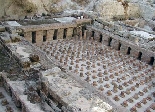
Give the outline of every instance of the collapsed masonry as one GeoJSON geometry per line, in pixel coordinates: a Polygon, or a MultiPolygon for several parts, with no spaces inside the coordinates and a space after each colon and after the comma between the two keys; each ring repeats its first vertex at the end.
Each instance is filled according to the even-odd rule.
{"type": "MultiPolygon", "coordinates": [[[[23,112],[30,112],[35,111],[40,112],[44,111],[61,112],[89,112],[107,112],[114,111],[118,112],[125,111],[152,111],[155,109],[154,104],[154,92],[151,91],[154,89],[154,81],[155,75],[154,71],[155,62],[154,60],[155,54],[152,48],[155,42],[155,38],[152,32],[149,32],[149,37],[135,34],[140,31],[144,33],[146,31],[136,27],[122,23],[112,23],[103,21],[98,19],[94,20],[88,19],[76,19],[67,23],[59,23],[36,25],[19,26],[15,27],[11,26],[2,27],[1,30],[3,31],[7,30],[7,32],[2,32],[0,38],[1,45],[10,56],[17,62],[19,67],[22,69],[20,74],[16,73],[10,74],[2,72],[1,75],[1,84],[10,95],[12,98],[16,106],[23,112]],[[135,28],[137,32],[133,32],[135,28]],[[134,87],[135,83],[136,81],[136,88],[134,87]],[[143,105],[147,103],[147,105],[143,105]]],[[[6,106],[6,112],[17,108],[14,107],[10,108],[6,106]]],[[[9,103],[5,100],[2,104],[6,105],[9,103]]]]}

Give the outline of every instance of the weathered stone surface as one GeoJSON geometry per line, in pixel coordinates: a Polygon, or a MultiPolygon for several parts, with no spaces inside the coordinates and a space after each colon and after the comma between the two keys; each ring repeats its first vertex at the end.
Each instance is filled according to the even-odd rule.
{"type": "Polygon", "coordinates": [[[39,60],[39,56],[35,54],[30,54],[30,56],[29,57],[31,62],[38,62],[39,60]]]}
{"type": "Polygon", "coordinates": [[[28,58],[23,58],[21,61],[22,67],[25,68],[29,68],[31,63],[30,59],[28,58]]]}
{"type": "Polygon", "coordinates": [[[33,32],[29,31],[24,33],[24,37],[27,41],[32,42],[32,33],[33,32]]]}
{"type": "Polygon", "coordinates": [[[0,25],[0,32],[4,32],[5,31],[5,27],[0,25]]]}
{"type": "Polygon", "coordinates": [[[52,41],[53,40],[54,30],[50,29],[52,30],[47,30],[47,41],[52,41]]]}
{"type": "Polygon", "coordinates": [[[11,41],[14,42],[18,42],[22,39],[21,38],[18,34],[11,34],[10,37],[11,37],[11,41]]]}
{"type": "Polygon", "coordinates": [[[64,29],[58,29],[57,35],[57,39],[63,39],[64,29]]]}
{"type": "Polygon", "coordinates": [[[67,36],[66,34],[67,39],[68,39],[72,38],[73,34],[73,28],[68,28],[67,31],[67,36]]]}
{"type": "Polygon", "coordinates": [[[11,41],[10,35],[7,33],[2,33],[0,37],[5,43],[10,43],[11,41]]]}

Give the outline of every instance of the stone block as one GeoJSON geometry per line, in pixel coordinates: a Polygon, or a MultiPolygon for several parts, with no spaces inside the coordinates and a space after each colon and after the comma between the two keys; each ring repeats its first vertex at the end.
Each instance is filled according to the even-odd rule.
{"type": "MultiPolygon", "coordinates": [[[[154,60],[155,59],[155,55],[152,53],[144,50],[143,52],[142,50],[142,56],[141,60],[149,64],[150,64],[152,56],[153,58],[154,56],[154,60]]],[[[154,61],[153,66],[155,64],[155,60],[154,61]]]]}
{"type": "Polygon", "coordinates": [[[68,27],[67,32],[66,38],[70,39],[72,37],[73,33],[73,28],[69,28],[68,27]]]}
{"type": "Polygon", "coordinates": [[[111,43],[111,47],[117,50],[119,49],[119,40],[113,39],[112,39],[111,43]]]}
{"type": "Polygon", "coordinates": [[[77,27],[77,34],[80,38],[82,36],[81,33],[82,31],[82,27],[77,27]]]}
{"type": "Polygon", "coordinates": [[[128,46],[127,46],[124,44],[122,44],[120,48],[120,52],[126,55],[127,54],[128,46]]]}
{"type": "Polygon", "coordinates": [[[86,33],[86,38],[89,39],[91,37],[92,33],[92,32],[88,30],[86,33]]]}
{"type": "Polygon", "coordinates": [[[85,30],[84,33],[84,37],[83,37],[85,41],[87,38],[87,30],[85,30]]]}
{"type": "Polygon", "coordinates": [[[10,35],[11,37],[12,42],[18,42],[22,39],[21,38],[18,34],[12,34],[10,35]]]}
{"type": "Polygon", "coordinates": [[[5,27],[0,25],[0,32],[5,32],[5,27]]]}
{"type": "Polygon", "coordinates": [[[100,33],[95,31],[94,35],[94,39],[97,41],[101,40],[100,39],[100,33]]]}
{"type": "Polygon", "coordinates": [[[41,31],[36,31],[36,42],[37,44],[41,44],[43,41],[43,31],[39,30],[41,31]]]}
{"type": "Polygon", "coordinates": [[[104,45],[108,46],[109,44],[109,42],[110,36],[106,34],[103,34],[103,36],[102,40],[104,45]]]}
{"type": "Polygon", "coordinates": [[[3,41],[5,43],[10,43],[11,42],[11,38],[8,36],[4,36],[0,37],[3,41]]]}
{"type": "Polygon", "coordinates": [[[32,32],[25,32],[24,35],[25,39],[30,42],[32,43],[32,32]]]}
{"type": "Polygon", "coordinates": [[[137,59],[139,55],[139,50],[135,49],[137,48],[132,48],[132,50],[130,52],[130,56],[131,56],[137,59]]]}
{"type": "Polygon", "coordinates": [[[53,40],[54,30],[47,30],[47,39],[45,40],[49,41],[52,41],[53,40]]]}
{"type": "Polygon", "coordinates": [[[23,58],[23,60],[22,58],[20,62],[22,66],[22,68],[29,68],[31,63],[30,59],[28,58],[23,58]]]}
{"type": "Polygon", "coordinates": [[[58,29],[57,35],[57,39],[63,39],[64,29],[58,29]]]}

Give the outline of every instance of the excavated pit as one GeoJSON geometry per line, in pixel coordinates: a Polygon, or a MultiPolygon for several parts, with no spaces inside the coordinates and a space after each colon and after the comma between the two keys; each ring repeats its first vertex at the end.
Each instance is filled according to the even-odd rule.
{"type": "Polygon", "coordinates": [[[154,112],[153,108],[155,97],[154,99],[153,93],[155,88],[154,87],[153,82],[155,79],[154,71],[155,69],[154,67],[147,64],[131,57],[124,55],[117,51],[107,46],[105,46],[101,43],[93,40],[85,40],[81,41],[77,39],[73,39],[71,40],[58,40],[50,42],[43,43],[40,47],[47,55],[49,57],[59,66],[65,70],[63,71],[68,71],[85,81],[99,90],[111,100],[115,104],[119,106],[123,106],[132,112],[135,111],[140,112],[145,111],[149,111],[154,112]]]}

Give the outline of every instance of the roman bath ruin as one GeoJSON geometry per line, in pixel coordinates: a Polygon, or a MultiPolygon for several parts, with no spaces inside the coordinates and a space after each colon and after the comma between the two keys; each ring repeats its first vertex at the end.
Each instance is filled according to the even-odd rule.
{"type": "MultiPolygon", "coordinates": [[[[130,14],[131,5],[133,5],[135,10],[138,6],[126,0],[117,0],[117,4],[121,5],[123,12],[123,16],[116,15],[111,18],[111,15],[102,17],[95,12],[79,10],[71,11],[68,14],[64,13],[63,14],[57,13],[53,15],[45,14],[40,15],[35,13],[33,16],[26,16],[22,19],[7,19],[3,17],[0,22],[0,112],[154,112],[155,110],[155,28],[155,16],[150,19],[144,19],[144,17],[131,16],[130,14]]],[[[139,16],[142,13],[137,12],[139,16]]]]}

